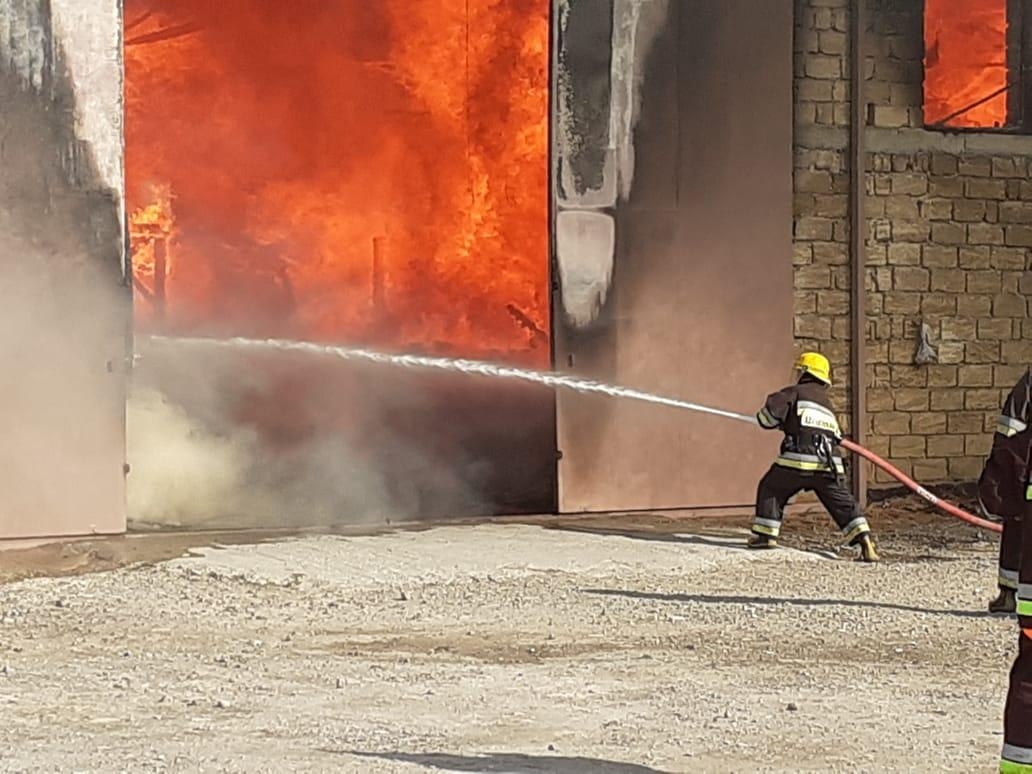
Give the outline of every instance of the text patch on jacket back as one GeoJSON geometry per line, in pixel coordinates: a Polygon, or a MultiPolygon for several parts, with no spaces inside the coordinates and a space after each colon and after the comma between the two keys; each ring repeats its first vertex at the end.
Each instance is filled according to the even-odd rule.
{"type": "Polygon", "coordinates": [[[801,427],[826,431],[832,433],[837,437],[841,436],[840,428],[834,413],[819,404],[808,401],[799,401],[796,408],[801,427]]]}

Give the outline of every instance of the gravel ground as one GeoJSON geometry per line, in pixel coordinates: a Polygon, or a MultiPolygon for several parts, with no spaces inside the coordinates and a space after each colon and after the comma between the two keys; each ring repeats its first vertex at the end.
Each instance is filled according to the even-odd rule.
{"type": "Polygon", "coordinates": [[[365,537],[313,536],[234,546],[194,547],[186,558],[132,554],[128,565],[91,573],[89,563],[71,562],[57,571],[86,573],[15,580],[0,586],[0,771],[56,772],[160,771],[555,772],[562,774],[662,772],[994,771],[999,751],[1006,676],[1016,639],[1014,623],[980,613],[993,588],[995,543],[951,525],[903,526],[885,537],[886,563],[867,567],[822,549],[834,541],[823,520],[800,520],[789,529],[797,548],[758,554],[742,551],[736,530],[637,518],[631,532],[626,520],[584,525],[446,527],[365,537]]]}

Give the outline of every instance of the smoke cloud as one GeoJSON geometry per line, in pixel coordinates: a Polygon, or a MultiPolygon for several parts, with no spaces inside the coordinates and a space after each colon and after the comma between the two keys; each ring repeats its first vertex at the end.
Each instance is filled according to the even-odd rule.
{"type": "Polygon", "coordinates": [[[207,431],[181,407],[173,404],[157,389],[145,387],[134,391],[128,404],[127,436],[130,459],[135,462],[129,492],[129,511],[136,526],[199,526],[223,512],[241,511],[248,458],[253,455],[255,439],[242,432],[236,437],[220,437],[207,431]]]}
{"type": "MultiPolygon", "coordinates": [[[[511,502],[533,498],[542,481],[537,468],[550,463],[550,454],[538,452],[526,460],[507,460],[506,452],[540,442],[540,427],[531,422],[528,438],[512,437],[514,402],[530,388],[504,386],[502,391],[461,376],[396,373],[388,368],[326,360],[304,355],[191,349],[174,342],[152,343],[144,338],[128,407],[129,517],[134,527],[219,528],[249,527],[266,528],[328,527],[488,514],[512,510],[511,502]],[[462,399],[465,391],[481,392],[481,405],[462,399]]],[[[532,391],[530,399],[540,405],[541,394],[532,391]]],[[[543,479],[549,495],[551,481],[543,479]]]]}

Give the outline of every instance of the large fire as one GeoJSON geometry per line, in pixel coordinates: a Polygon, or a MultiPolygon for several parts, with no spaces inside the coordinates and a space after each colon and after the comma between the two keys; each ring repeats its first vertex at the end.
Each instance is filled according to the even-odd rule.
{"type": "Polygon", "coordinates": [[[127,183],[139,327],[163,332],[295,337],[515,360],[543,367],[549,360],[548,112],[549,0],[125,0],[127,183]]]}
{"type": "Polygon", "coordinates": [[[1008,123],[1007,0],[925,0],[925,39],[926,43],[925,80],[925,124],[942,123],[954,127],[987,128],[1004,126],[1008,123]]]}

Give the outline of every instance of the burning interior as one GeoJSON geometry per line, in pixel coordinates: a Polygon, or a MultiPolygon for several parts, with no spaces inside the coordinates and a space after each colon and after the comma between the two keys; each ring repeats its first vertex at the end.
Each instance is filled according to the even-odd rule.
{"type": "Polygon", "coordinates": [[[1008,0],[925,0],[925,124],[961,128],[1000,128],[1020,123],[1020,60],[1020,45],[1008,46],[1010,32],[1021,29],[1016,20],[1009,18],[1008,0]]]}
{"type": "MultiPolygon", "coordinates": [[[[125,0],[127,194],[138,334],[270,337],[365,345],[389,350],[482,358],[547,369],[551,361],[548,165],[549,77],[549,0],[299,0],[289,3],[247,0],[125,0]]],[[[161,402],[191,420],[189,434],[246,439],[248,461],[234,468],[246,490],[289,493],[290,503],[323,510],[318,523],[403,508],[424,516],[547,510],[554,508],[555,431],[553,399],[549,391],[381,371],[372,368],[286,357],[199,357],[164,346],[143,361],[136,387],[160,392],[161,402]],[[372,477],[377,494],[357,498],[372,477]]],[[[269,518],[283,520],[281,501],[269,518]]],[[[254,512],[250,499],[234,507],[254,512]]]]}

